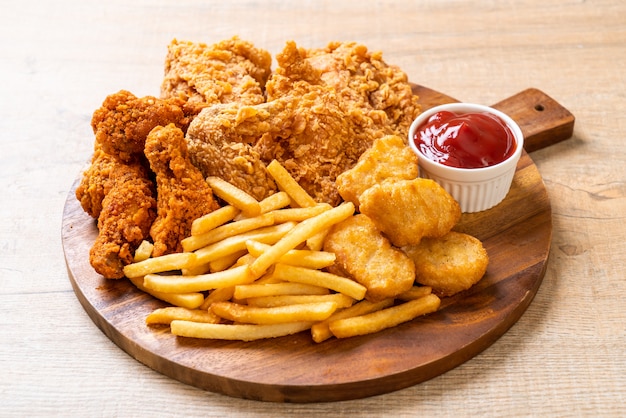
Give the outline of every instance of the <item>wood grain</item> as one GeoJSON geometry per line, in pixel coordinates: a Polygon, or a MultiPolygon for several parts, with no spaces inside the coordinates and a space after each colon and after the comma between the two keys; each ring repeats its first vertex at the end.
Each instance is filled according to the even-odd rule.
{"type": "MultiPolygon", "coordinates": [[[[69,274],[75,293],[92,320],[112,341],[139,361],[166,375],[196,387],[236,397],[276,402],[313,402],[348,400],[386,393],[419,383],[446,372],[476,355],[490,345],[514,324],[530,304],[540,285],[545,272],[552,232],[550,203],[540,175],[528,154],[524,153],[519,163],[510,194],[502,204],[488,211],[464,216],[457,228],[480,237],[490,255],[490,265],[484,278],[469,291],[444,300],[438,312],[377,334],[342,340],[332,339],[321,344],[313,343],[308,333],[252,343],[190,339],[172,336],[166,328],[148,328],[144,321],[146,314],[165,304],[138,290],[126,280],[105,280],[94,272],[88,261],[88,252],[97,234],[95,222],[84,213],[74,196],[77,179],[67,198],[63,215],[62,239],[69,274]]],[[[414,91],[420,95],[424,107],[455,99],[417,85],[414,91]]]]}

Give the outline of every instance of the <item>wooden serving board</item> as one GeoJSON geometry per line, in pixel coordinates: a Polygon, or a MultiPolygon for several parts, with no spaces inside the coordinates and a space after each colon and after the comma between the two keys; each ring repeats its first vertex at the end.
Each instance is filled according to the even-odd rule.
{"type": "MultiPolygon", "coordinates": [[[[524,152],[518,164],[511,191],[501,204],[487,211],[463,216],[457,229],[470,233],[483,241],[491,260],[484,278],[467,292],[442,300],[440,311],[376,334],[342,340],[331,339],[319,344],[313,342],[308,332],[281,338],[251,342],[214,341],[177,337],[170,334],[168,328],[151,328],[145,325],[145,316],[165,304],[138,290],[127,280],[106,280],[94,272],[89,263],[89,250],[97,235],[96,222],[84,213],[74,194],[79,178],[68,195],[63,214],[62,240],[69,276],[77,297],[92,320],[112,341],[137,360],[159,372],[185,383],[214,392],[242,398],[278,402],[322,402],[355,399],[386,393],[414,385],[439,375],[465,362],[491,345],[517,321],[532,301],[543,279],[550,248],[552,230],[550,202],[540,174],[528,154],[524,152]]],[[[568,138],[572,134],[574,119],[572,115],[540,91],[531,89],[493,106],[508,113],[520,124],[525,135],[527,152],[568,138]]],[[[425,109],[438,104],[457,100],[422,86],[413,86],[425,109]]]]}

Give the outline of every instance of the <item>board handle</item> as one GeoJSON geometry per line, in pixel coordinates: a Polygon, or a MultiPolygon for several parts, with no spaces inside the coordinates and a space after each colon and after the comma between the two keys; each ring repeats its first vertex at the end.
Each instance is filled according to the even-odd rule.
{"type": "Polygon", "coordinates": [[[535,88],[530,88],[497,103],[491,106],[505,113],[518,123],[524,136],[524,149],[529,152],[538,150],[570,138],[573,134],[575,118],[567,109],[543,92],[535,88]]]}

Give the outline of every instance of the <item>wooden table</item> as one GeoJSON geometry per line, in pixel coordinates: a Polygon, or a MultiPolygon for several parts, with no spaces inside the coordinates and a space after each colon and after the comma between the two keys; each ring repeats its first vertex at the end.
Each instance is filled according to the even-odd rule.
{"type": "Polygon", "coordinates": [[[623,416],[626,411],[626,309],[621,297],[626,293],[626,226],[626,149],[622,144],[625,130],[626,4],[616,0],[578,2],[535,0],[505,4],[497,2],[400,1],[364,3],[360,1],[308,2],[191,1],[89,2],[64,0],[44,3],[28,0],[2,6],[0,133],[0,186],[4,196],[0,208],[0,371],[0,416],[145,416],[197,415],[208,416],[413,416],[511,416],[623,416]],[[93,144],[90,117],[106,95],[123,88],[140,95],[158,95],[166,46],[172,38],[213,43],[236,34],[275,54],[291,39],[305,47],[320,47],[332,40],[355,40],[374,50],[382,50],[386,61],[401,66],[413,81],[465,101],[492,104],[529,87],[538,87],[577,116],[573,138],[531,154],[552,201],[553,233],[550,259],[543,282],[528,310],[508,332],[481,354],[443,375],[407,389],[362,400],[314,404],[278,404],[243,400],[196,389],[151,370],[114,345],[92,322],[77,299],[68,279],[60,238],[63,206],[71,185],[90,156],[93,144]]]}

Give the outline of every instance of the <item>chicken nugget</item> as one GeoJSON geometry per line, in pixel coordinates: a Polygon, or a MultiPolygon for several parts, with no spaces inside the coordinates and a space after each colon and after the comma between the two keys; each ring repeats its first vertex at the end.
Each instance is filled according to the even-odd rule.
{"type": "Polygon", "coordinates": [[[394,135],[389,135],[375,140],[370,148],[363,153],[355,166],[339,175],[336,180],[337,189],[344,200],[353,202],[357,208],[359,205],[359,196],[370,187],[389,178],[394,178],[411,180],[418,177],[418,157],[405,143],[401,137],[394,135]]]}
{"type": "Polygon", "coordinates": [[[403,251],[414,261],[416,268],[416,281],[423,285],[432,287],[432,292],[442,297],[450,296],[468,289],[480,280],[484,275],[488,266],[489,260],[487,252],[480,241],[474,237],[460,232],[451,232],[442,237],[436,238],[423,238],[419,245],[403,247],[403,251]]]}
{"type": "Polygon", "coordinates": [[[390,242],[385,238],[367,216],[360,214],[349,218],[342,222],[333,226],[324,241],[324,250],[336,253],[336,263],[327,269],[336,274],[353,279],[367,288],[366,299],[373,301],[394,297],[410,289],[415,281],[415,266],[412,260],[400,250],[391,246],[390,242]]]}
{"type": "Polygon", "coordinates": [[[449,193],[434,181],[429,179],[418,178],[411,180],[405,180],[389,179],[379,184],[374,185],[361,194],[359,210],[370,217],[374,223],[396,247],[418,244],[423,237],[440,237],[448,233],[459,220],[461,216],[461,210],[459,205],[449,193]]]}

